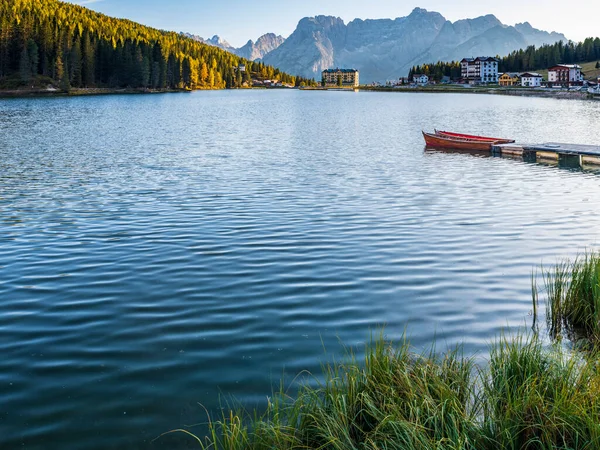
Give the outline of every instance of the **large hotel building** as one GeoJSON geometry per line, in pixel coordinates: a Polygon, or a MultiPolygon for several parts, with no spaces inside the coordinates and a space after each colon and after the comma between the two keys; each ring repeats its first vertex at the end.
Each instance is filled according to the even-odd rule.
{"type": "Polygon", "coordinates": [[[340,86],[339,82],[341,79],[341,87],[359,87],[359,71],[355,69],[335,69],[329,69],[322,71],[322,79],[325,86],[333,87],[334,86],[340,86]]]}

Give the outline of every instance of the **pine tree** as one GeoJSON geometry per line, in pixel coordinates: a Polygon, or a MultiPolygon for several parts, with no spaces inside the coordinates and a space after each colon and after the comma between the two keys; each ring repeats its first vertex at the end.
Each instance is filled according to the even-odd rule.
{"type": "Polygon", "coordinates": [[[143,87],[146,80],[147,83],[148,78],[145,79],[144,61],[144,57],[140,46],[131,46],[133,52],[133,56],[130,62],[132,75],[129,83],[128,84],[132,87],[143,87]]]}
{"type": "Polygon", "coordinates": [[[242,75],[241,71],[238,66],[238,68],[236,71],[235,81],[236,85],[238,88],[242,86],[242,75]]]}
{"type": "Polygon", "coordinates": [[[71,51],[70,64],[70,81],[72,86],[78,87],[82,87],[82,58],[81,45],[79,37],[76,37],[71,51]]]}
{"type": "Polygon", "coordinates": [[[200,73],[199,63],[197,60],[193,59],[190,58],[189,64],[190,66],[190,83],[189,88],[192,89],[197,89],[200,84],[200,77],[199,79],[200,73]]]}
{"type": "Polygon", "coordinates": [[[149,59],[146,55],[142,58],[141,67],[141,76],[140,85],[145,88],[148,88],[150,84],[151,80],[151,64],[149,59]]]}
{"type": "Polygon", "coordinates": [[[203,61],[202,60],[200,67],[200,75],[199,73],[200,82],[202,86],[210,85],[209,82],[209,73],[207,64],[203,61]]]}
{"type": "Polygon", "coordinates": [[[61,56],[60,53],[57,56],[55,64],[54,74],[54,78],[60,81],[63,80],[65,74],[63,61],[61,56]]]}
{"type": "Polygon", "coordinates": [[[31,77],[35,77],[38,73],[39,67],[39,47],[33,39],[29,39],[27,44],[29,57],[29,64],[30,68],[29,69],[31,77]]]}
{"type": "Polygon", "coordinates": [[[88,32],[85,32],[83,36],[83,53],[82,74],[83,84],[87,87],[92,87],[95,83],[95,50],[91,42],[90,36],[88,32]]]}
{"type": "Polygon", "coordinates": [[[29,83],[31,79],[31,65],[27,46],[24,46],[20,57],[19,70],[19,74],[22,82],[29,83]]]}
{"type": "Polygon", "coordinates": [[[191,67],[190,60],[187,56],[182,62],[182,78],[183,86],[181,87],[187,88],[191,88],[191,67]]]}
{"type": "Polygon", "coordinates": [[[215,87],[215,73],[213,68],[212,67],[209,71],[208,80],[208,85],[210,88],[215,87]]]}
{"type": "Polygon", "coordinates": [[[226,74],[225,81],[225,85],[227,89],[229,89],[233,88],[233,81],[234,77],[232,73],[231,68],[226,74]]]}
{"type": "Polygon", "coordinates": [[[15,76],[28,83],[37,75],[54,76],[56,82],[78,87],[87,86],[113,87],[126,86],[137,87],[148,86],[164,88],[181,88],[185,85],[182,76],[184,60],[197,61],[198,81],[190,79],[191,71],[186,73],[186,86],[224,88],[228,79],[230,88],[245,82],[251,82],[252,77],[278,79],[289,83],[296,81],[293,77],[265,64],[243,60],[232,54],[187,38],[175,33],[153,29],[130,21],[110,18],[73,4],[57,0],[0,0],[0,77],[15,76]],[[245,64],[247,72],[241,75],[241,81],[232,68],[245,64]],[[63,77],[56,76],[58,66],[62,66],[63,77]]]}
{"type": "Polygon", "coordinates": [[[65,69],[62,56],[61,57],[61,52],[59,52],[56,59],[55,68],[55,77],[59,82],[60,87],[63,91],[68,92],[71,88],[67,71],[65,69]]]}
{"type": "Polygon", "coordinates": [[[160,87],[160,64],[157,60],[152,63],[151,74],[151,86],[154,90],[160,87]]]}

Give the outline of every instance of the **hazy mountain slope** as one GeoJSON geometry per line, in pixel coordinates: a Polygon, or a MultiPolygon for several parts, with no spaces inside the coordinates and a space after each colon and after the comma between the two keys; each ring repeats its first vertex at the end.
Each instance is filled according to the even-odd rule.
{"type": "Polygon", "coordinates": [[[265,62],[268,60],[283,66],[296,67],[299,72],[309,74],[313,77],[322,70],[333,66],[336,49],[343,48],[346,38],[347,29],[342,19],[329,16],[318,16],[310,18],[305,18],[300,21],[295,31],[276,49],[263,57],[265,62]]]}
{"type": "Polygon", "coordinates": [[[220,48],[236,55],[252,61],[263,58],[264,55],[274,50],[282,44],[285,40],[282,36],[276,35],[273,33],[268,33],[258,38],[256,42],[250,40],[243,46],[239,48],[234,47],[219,36],[215,35],[211,38],[207,39],[187,33],[180,33],[184,36],[195,40],[202,43],[220,48]]]}
{"type": "Polygon", "coordinates": [[[448,60],[456,60],[461,59],[466,56],[468,57],[482,55],[490,55],[492,56],[499,55],[503,56],[516,49],[524,48],[530,45],[529,41],[513,27],[496,26],[477,36],[466,41],[444,56],[443,59],[448,60]]]}
{"type": "Polygon", "coordinates": [[[516,24],[514,28],[522,34],[528,42],[528,45],[536,45],[537,47],[541,46],[545,44],[550,44],[561,40],[566,41],[565,35],[559,33],[553,32],[550,33],[533,28],[529,22],[524,22],[526,23],[516,24]]]}
{"type": "Polygon", "coordinates": [[[408,16],[395,19],[362,20],[356,19],[346,25],[340,18],[329,16],[320,16],[302,19],[295,30],[286,41],[263,57],[264,62],[287,71],[319,79],[322,69],[338,67],[353,67],[361,71],[361,83],[380,81],[405,75],[411,65],[440,60],[460,59],[466,56],[491,55],[504,55],[514,50],[531,45],[540,45],[566,39],[564,35],[534,29],[528,22],[514,27],[505,26],[493,15],[450,22],[438,13],[416,8],[408,16]]]}
{"type": "Polygon", "coordinates": [[[285,40],[282,36],[276,35],[273,33],[268,33],[258,38],[256,42],[249,40],[243,47],[233,50],[237,55],[253,61],[263,58],[267,53],[271,52],[280,46],[285,40]]]}

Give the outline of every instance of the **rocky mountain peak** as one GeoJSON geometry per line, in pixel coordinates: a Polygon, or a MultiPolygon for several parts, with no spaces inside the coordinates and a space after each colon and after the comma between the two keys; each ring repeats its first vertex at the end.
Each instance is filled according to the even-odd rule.
{"type": "Polygon", "coordinates": [[[306,17],[300,20],[297,27],[297,30],[302,30],[323,29],[327,30],[332,29],[337,27],[341,27],[346,26],[344,22],[341,18],[333,16],[318,15],[313,17],[306,17]]]}
{"type": "Polygon", "coordinates": [[[232,48],[232,47],[228,42],[217,35],[214,35],[214,36],[206,41],[208,44],[219,47],[224,48],[232,48]]]}
{"type": "Polygon", "coordinates": [[[528,22],[527,21],[525,22],[516,24],[515,27],[515,28],[523,30],[533,30],[533,29],[532,25],[528,22]]]}
{"type": "Polygon", "coordinates": [[[410,16],[414,16],[418,15],[427,14],[428,12],[428,10],[419,7],[415,7],[409,15],[410,16]]]}
{"type": "Polygon", "coordinates": [[[493,14],[452,22],[445,19],[440,13],[416,7],[408,16],[393,19],[355,19],[346,25],[341,18],[332,16],[307,17],[300,20],[296,29],[284,43],[264,56],[265,62],[288,72],[319,79],[321,70],[334,67],[351,67],[359,69],[361,82],[383,81],[404,76],[412,65],[444,60],[455,60],[472,54],[483,55],[504,55],[528,45],[550,44],[565,39],[564,35],[537,30],[529,24],[523,24],[512,27],[503,24],[493,14]]]}
{"type": "Polygon", "coordinates": [[[253,61],[261,59],[268,53],[279,47],[285,40],[282,36],[272,33],[268,33],[259,37],[256,42],[250,40],[242,47],[236,50],[235,53],[239,56],[253,61]]]}
{"type": "Polygon", "coordinates": [[[217,35],[207,40],[192,35],[187,36],[224,49],[250,60],[260,59],[287,72],[318,79],[323,69],[338,67],[350,67],[359,69],[361,82],[383,81],[405,75],[411,66],[440,60],[444,61],[459,60],[466,56],[477,55],[503,55],[530,45],[539,46],[567,40],[563,34],[535,29],[529,22],[508,26],[491,14],[452,22],[444,18],[440,13],[417,7],[407,16],[394,19],[355,19],[347,24],[339,17],[324,15],[302,18],[298,23],[296,30],[286,39],[273,33],[267,33],[254,41],[250,40],[241,48],[234,48],[226,41],[217,35]]]}

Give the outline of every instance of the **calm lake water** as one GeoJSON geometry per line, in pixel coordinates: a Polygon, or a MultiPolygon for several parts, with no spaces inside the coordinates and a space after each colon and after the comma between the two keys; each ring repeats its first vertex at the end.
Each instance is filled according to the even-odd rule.
{"type": "Polygon", "coordinates": [[[409,94],[278,91],[225,91],[174,95],[49,99],[0,100],[0,449],[124,449],[171,448],[191,444],[188,438],[150,443],[160,432],[206,421],[203,406],[216,412],[221,396],[260,406],[283,375],[289,380],[304,368],[319,373],[319,363],[341,353],[340,343],[362,346],[372,330],[385,323],[388,338],[399,338],[406,328],[416,348],[426,348],[435,338],[440,349],[461,342],[469,354],[485,355],[489,343],[506,327],[531,327],[531,270],[596,246],[600,237],[600,177],[597,172],[568,170],[510,159],[424,151],[421,130],[437,128],[510,137],[527,142],[561,141],[599,144],[600,103],[481,95],[409,94]]]}

